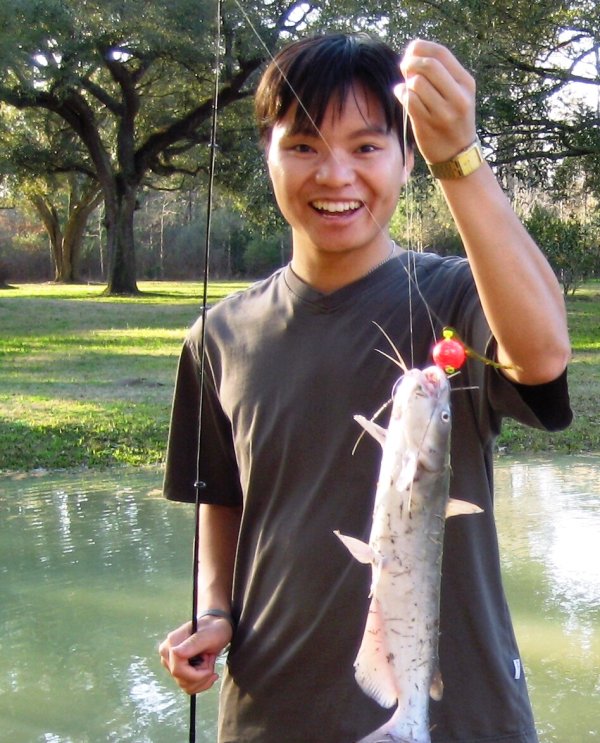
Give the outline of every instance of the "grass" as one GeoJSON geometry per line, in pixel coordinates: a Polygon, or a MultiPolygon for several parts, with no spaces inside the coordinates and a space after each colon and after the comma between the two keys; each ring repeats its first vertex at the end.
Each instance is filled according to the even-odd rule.
{"type": "MultiPolygon", "coordinates": [[[[0,291],[0,471],[108,466],[118,464],[159,464],[164,455],[173,386],[179,350],[185,331],[198,315],[202,286],[196,283],[140,282],[141,298],[110,298],[102,296],[103,287],[83,285],[26,284],[0,291]]],[[[498,445],[506,452],[539,451],[574,452],[600,450],[600,283],[589,284],[567,303],[574,353],[570,374],[572,399],[577,419],[567,432],[546,435],[508,421],[498,445]]],[[[209,303],[245,286],[234,282],[213,282],[209,287],[209,303]]]]}
{"type": "Polygon", "coordinates": [[[571,453],[600,451],[600,282],[591,282],[567,300],[568,318],[573,354],[569,370],[569,379],[571,402],[574,413],[574,423],[564,432],[548,433],[525,427],[511,420],[505,421],[498,443],[500,451],[509,453],[532,452],[544,452],[571,453]]]}
{"type": "MultiPolygon", "coordinates": [[[[141,282],[142,298],[106,298],[98,286],[23,285],[0,292],[0,471],[27,471],[33,469],[159,463],[163,458],[178,354],[185,331],[198,315],[202,288],[200,284],[141,282]]],[[[210,284],[208,300],[213,302],[244,285],[229,282],[210,284]]]]}

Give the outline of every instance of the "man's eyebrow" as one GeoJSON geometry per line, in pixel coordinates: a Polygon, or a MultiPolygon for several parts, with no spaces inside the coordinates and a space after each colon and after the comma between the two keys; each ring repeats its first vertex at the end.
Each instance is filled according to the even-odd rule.
{"type": "Polygon", "coordinates": [[[284,130],[284,136],[304,136],[319,137],[320,133],[318,129],[315,125],[310,122],[307,122],[300,125],[295,126],[293,124],[284,130]]]}
{"type": "MultiPolygon", "coordinates": [[[[388,136],[391,130],[384,124],[367,124],[367,125],[349,133],[349,138],[356,139],[375,135],[388,136]]],[[[291,126],[285,130],[283,136],[291,137],[298,136],[305,136],[318,138],[322,136],[317,128],[309,122],[305,125],[295,127],[291,126]]]]}
{"type": "Polygon", "coordinates": [[[382,124],[370,124],[362,128],[353,132],[350,136],[358,138],[375,134],[376,135],[385,135],[389,134],[390,130],[386,125],[382,124]]]}

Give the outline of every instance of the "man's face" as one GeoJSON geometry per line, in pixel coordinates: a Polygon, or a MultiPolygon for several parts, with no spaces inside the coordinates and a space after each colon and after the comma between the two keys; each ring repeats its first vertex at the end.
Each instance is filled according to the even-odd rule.
{"type": "Polygon", "coordinates": [[[341,111],[336,100],[329,106],[319,131],[292,133],[295,109],[290,110],[273,128],[267,152],[267,161],[276,199],[283,215],[292,227],[294,254],[302,250],[306,256],[321,252],[345,252],[363,248],[379,250],[383,243],[389,245],[388,224],[394,211],[402,186],[406,183],[412,161],[405,167],[396,131],[388,132],[383,112],[377,100],[362,87],[358,86],[348,94],[341,111]]]}

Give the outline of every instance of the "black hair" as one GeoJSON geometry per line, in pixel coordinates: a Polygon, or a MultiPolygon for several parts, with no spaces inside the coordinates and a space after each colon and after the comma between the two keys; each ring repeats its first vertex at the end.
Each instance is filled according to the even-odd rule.
{"type": "MultiPolygon", "coordinates": [[[[349,34],[335,33],[300,40],[287,45],[276,55],[263,74],[255,96],[255,108],[259,131],[263,143],[268,144],[273,127],[296,104],[293,132],[310,131],[320,127],[329,104],[335,101],[341,111],[348,95],[358,84],[374,95],[382,107],[388,131],[395,131],[402,147],[403,143],[404,119],[403,108],[393,92],[394,86],[403,81],[399,66],[400,58],[387,44],[364,33],[349,34]]],[[[412,148],[413,141],[408,122],[407,143],[412,148]]]]}

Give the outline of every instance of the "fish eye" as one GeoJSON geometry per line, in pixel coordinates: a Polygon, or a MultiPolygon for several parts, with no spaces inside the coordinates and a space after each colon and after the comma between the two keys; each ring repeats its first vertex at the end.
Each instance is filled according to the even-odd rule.
{"type": "Polygon", "coordinates": [[[449,423],[451,418],[450,413],[448,410],[443,410],[440,415],[442,423],[449,423]]]}

